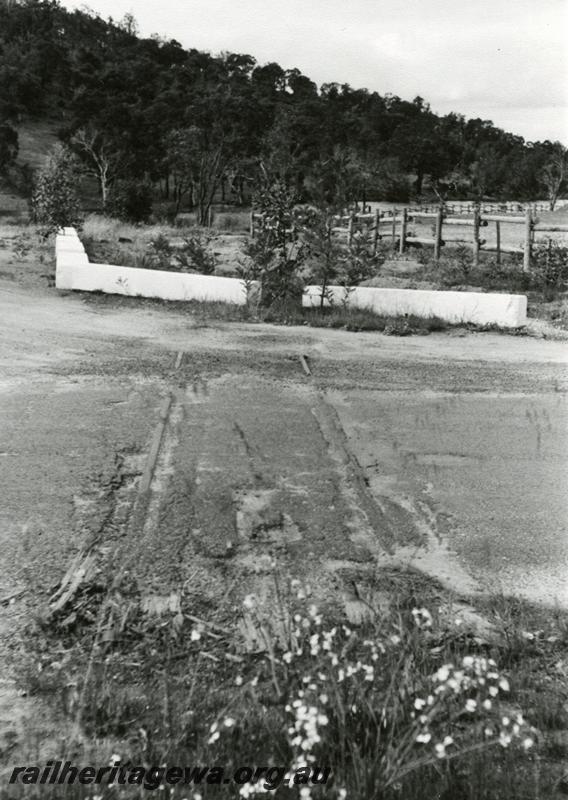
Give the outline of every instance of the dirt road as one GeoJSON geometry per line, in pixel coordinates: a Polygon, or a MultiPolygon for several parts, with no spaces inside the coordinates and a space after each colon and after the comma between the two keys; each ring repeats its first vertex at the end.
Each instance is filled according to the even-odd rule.
{"type": "MultiPolygon", "coordinates": [[[[26,620],[43,609],[75,554],[94,535],[108,551],[118,544],[144,594],[161,597],[183,585],[193,595],[196,607],[225,607],[228,588],[262,591],[263,565],[274,558],[290,572],[310,578],[321,598],[338,592],[349,611],[351,581],[377,567],[410,562],[463,592],[500,589],[568,607],[565,576],[568,564],[566,344],[525,338],[461,332],[400,339],[383,335],[247,324],[198,324],[190,316],[160,308],[110,308],[85,302],[81,297],[10,284],[0,284],[0,477],[2,482],[0,570],[0,658],[8,660],[26,620]],[[172,403],[143,526],[127,534],[125,527],[165,396],[172,392],[172,403]],[[306,354],[313,375],[305,375],[298,356],[306,354]],[[176,355],[185,353],[176,370],[176,355]]],[[[24,724],[14,712],[17,680],[8,676],[0,687],[0,730],[24,724]]]]}

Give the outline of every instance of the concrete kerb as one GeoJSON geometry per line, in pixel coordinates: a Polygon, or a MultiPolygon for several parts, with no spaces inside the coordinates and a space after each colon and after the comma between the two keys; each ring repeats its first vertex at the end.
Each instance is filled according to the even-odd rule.
{"type": "Polygon", "coordinates": [[[75,229],[66,227],[56,237],[56,288],[84,291],[98,291],[106,293],[185,301],[191,300],[232,303],[238,305],[246,305],[247,299],[244,283],[241,279],[125,267],[107,264],[91,263],[75,229]]]}
{"type": "MultiPolygon", "coordinates": [[[[450,323],[467,323],[515,328],[526,324],[527,316],[527,298],[523,295],[497,294],[492,293],[375,288],[369,287],[355,287],[346,294],[345,287],[331,286],[326,288],[326,297],[323,304],[341,306],[345,301],[350,308],[366,309],[383,316],[399,316],[412,315],[426,319],[436,317],[450,323]]],[[[321,286],[308,286],[305,290],[302,302],[304,307],[316,307],[321,305],[321,286]]]]}
{"type": "MultiPolygon", "coordinates": [[[[225,302],[240,305],[246,304],[247,300],[244,284],[240,279],[182,273],[91,263],[75,228],[65,228],[56,237],[56,288],[88,291],[186,301],[192,300],[225,302]]],[[[467,323],[515,328],[525,326],[527,319],[527,297],[522,295],[469,292],[353,287],[347,295],[343,286],[327,287],[324,305],[341,305],[346,301],[350,308],[367,309],[384,316],[396,316],[413,315],[424,318],[437,317],[449,323],[467,323]]],[[[321,286],[307,286],[301,302],[304,307],[320,307],[321,286]]],[[[256,283],[252,290],[259,291],[256,283]]]]}

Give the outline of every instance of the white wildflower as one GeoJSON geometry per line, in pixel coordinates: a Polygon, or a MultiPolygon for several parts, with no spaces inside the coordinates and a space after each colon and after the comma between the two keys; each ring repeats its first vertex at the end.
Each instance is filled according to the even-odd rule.
{"type": "Polygon", "coordinates": [[[499,743],[501,746],[505,748],[510,744],[511,740],[511,736],[507,733],[503,731],[502,731],[499,736],[499,743]]]}
{"type": "Polygon", "coordinates": [[[435,752],[437,757],[440,758],[444,758],[446,754],[446,749],[443,743],[437,743],[435,746],[435,752]]]}

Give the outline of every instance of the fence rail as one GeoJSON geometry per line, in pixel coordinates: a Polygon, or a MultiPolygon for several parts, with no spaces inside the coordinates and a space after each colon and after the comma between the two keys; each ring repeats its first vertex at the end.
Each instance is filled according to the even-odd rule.
{"type": "MultiPolygon", "coordinates": [[[[347,245],[350,246],[357,231],[364,230],[371,238],[373,254],[377,252],[379,241],[390,241],[392,249],[402,254],[410,246],[417,245],[433,247],[435,260],[439,258],[443,246],[454,244],[471,244],[474,265],[478,265],[481,252],[496,253],[496,261],[500,263],[502,254],[517,254],[523,256],[523,269],[529,271],[536,233],[568,233],[568,225],[552,225],[540,224],[536,216],[536,210],[548,209],[547,203],[524,206],[517,204],[459,204],[459,212],[451,211],[457,207],[451,204],[432,206],[412,206],[388,210],[376,210],[372,213],[353,213],[334,217],[331,230],[335,235],[345,237],[347,245]],[[523,246],[516,247],[502,243],[502,225],[523,226],[523,246]],[[421,220],[433,222],[433,236],[415,235],[408,230],[409,223],[421,220]],[[443,240],[444,226],[471,228],[471,237],[443,240]],[[495,225],[495,245],[480,236],[481,230],[495,225]],[[507,207],[523,210],[523,215],[508,214],[503,212],[507,207]],[[467,213],[471,207],[470,216],[459,216],[467,213]]],[[[252,211],[250,218],[250,233],[253,238],[262,225],[263,215],[252,211]]]]}

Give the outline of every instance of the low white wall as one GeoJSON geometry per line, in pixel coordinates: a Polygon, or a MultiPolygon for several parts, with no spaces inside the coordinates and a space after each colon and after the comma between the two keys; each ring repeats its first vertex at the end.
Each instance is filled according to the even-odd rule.
{"type": "MultiPolygon", "coordinates": [[[[451,323],[472,323],[482,325],[494,324],[505,327],[519,327],[526,324],[527,296],[519,295],[448,291],[434,291],[361,287],[356,287],[347,296],[348,305],[352,308],[368,309],[385,316],[413,315],[423,318],[437,317],[451,323]]],[[[309,285],[304,292],[303,307],[318,307],[321,301],[321,287],[309,285]]],[[[327,290],[330,300],[326,300],[325,305],[332,303],[339,306],[346,297],[345,288],[331,285],[327,290]]]]}
{"type": "Polygon", "coordinates": [[[63,232],[56,236],[56,288],[63,289],[90,291],[100,291],[105,293],[159,298],[169,300],[183,300],[219,301],[242,305],[247,302],[243,281],[238,279],[145,269],[90,263],[76,231],[72,228],[65,228],[63,232]]]}
{"type": "MultiPolygon", "coordinates": [[[[241,305],[247,303],[243,281],[238,279],[90,263],[75,229],[66,227],[56,238],[56,288],[88,291],[176,300],[220,301],[241,305]]],[[[385,316],[414,315],[425,318],[436,317],[451,323],[496,324],[505,327],[519,327],[526,324],[527,296],[469,292],[433,291],[356,287],[348,295],[349,307],[368,309],[385,316]]],[[[320,306],[321,287],[309,286],[305,290],[302,302],[304,307],[320,306]]],[[[324,301],[340,305],[346,296],[344,287],[328,287],[329,300],[324,301]]]]}

